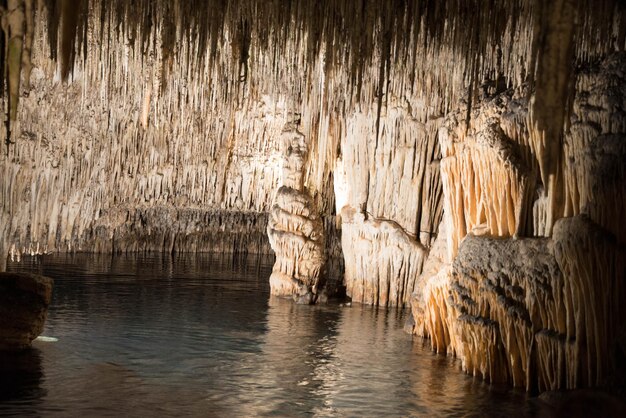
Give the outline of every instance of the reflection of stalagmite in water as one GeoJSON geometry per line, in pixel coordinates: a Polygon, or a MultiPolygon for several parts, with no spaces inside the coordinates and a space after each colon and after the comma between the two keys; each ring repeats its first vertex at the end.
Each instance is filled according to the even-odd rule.
{"type": "Polygon", "coordinates": [[[341,321],[342,310],[325,306],[307,307],[298,306],[282,298],[270,297],[268,304],[265,339],[261,347],[261,359],[256,361],[260,366],[256,367],[261,373],[251,376],[254,385],[258,386],[260,382],[272,382],[267,385],[260,385],[270,388],[271,392],[262,393],[264,399],[254,412],[254,415],[266,415],[266,408],[271,407],[271,415],[286,416],[300,415],[304,412],[292,402],[300,399],[308,406],[315,406],[309,411],[316,415],[319,409],[327,412],[327,406],[333,402],[333,391],[341,379],[339,366],[335,360],[338,327],[341,321]],[[289,402],[275,402],[276,397],[272,396],[274,391],[292,394],[289,402]]]}
{"type": "Polygon", "coordinates": [[[308,153],[304,136],[294,127],[288,124],[282,135],[281,148],[283,155],[283,182],[276,195],[269,219],[267,230],[271,246],[276,253],[276,262],[270,279],[271,293],[280,296],[295,296],[300,303],[313,303],[317,295],[321,271],[324,261],[324,237],[322,220],[316,212],[314,204],[304,185],[303,175],[304,163],[308,153]]]}

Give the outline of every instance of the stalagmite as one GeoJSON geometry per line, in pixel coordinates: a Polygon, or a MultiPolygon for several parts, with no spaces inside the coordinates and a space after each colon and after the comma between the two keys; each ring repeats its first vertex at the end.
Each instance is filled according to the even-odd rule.
{"type": "Polygon", "coordinates": [[[344,207],[341,213],[342,219],[342,243],[346,261],[345,280],[347,293],[355,302],[385,306],[402,306],[407,303],[414,288],[416,279],[421,271],[427,252],[423,246],[413,238],[409,236],[394,222],[383,220],[374,220],[366,219],[364,215],[348,207],[344,207]]]}
{"type": "Polygon", "coordinates": [[[485,98],[476,106],[469,124],[453,112],[439,134],[443,157],[442,176],[444,183],[444,222],[412,301],[415,333],[430,338],[433,349],[459,356],[467,372],[494,382],[507,382],[529,389],[549,390],[604,385],[617,371],[619,359],[614,357],[625,314],[621,306],[626,294],[623,284],[626,274],[623,225],[618,221],[626,192],[626,179],[622,165],[626,156],[623,102],[625,84],[622,75],[626,56],[617,54],[585,70],[578,78],[569,128],[564,135],[562,180],[549,187],[562,187],[567,217],[556,220],[550,228],[550,204],[543,193],[535,148],[530,144],[527,113],[524,96],[509,91],[485,98]],[[542,235],[553,230],[551,238],[521,238],[526,235],[542,235]],[[440,243],[443,235],[448,235],[445,245],[440,243]]]}
{"type": "Polygon", "coordinates": [[[356,302],[386,306],[412,306],[416,334],[431,338],[434,350],[459,355],[467,371],[494,380],[543,389],[599,384],[613,369],[607,354],[623,312],[610,303],[599,313],[600,291],[621,295],[623,247],[626,243],[625,132],[626,5],[621,0],[446,0],[398,1],[117,0],[8,0],[1,16],[4,38],[2,102],[7,124],[0,135],[6,145],[0,155],[0,271],[6,257],[62,251],[123,252],[191,252],[270,253],[273,245],[278,257],[272,286],[274,293],[312,295],[319,289],[323,263],[332,270],[326,278],[356,302]],[[283,127],[299,114],[298,131],[288,130],[291,152],[282,189],[283,127]]]}
{"type": "Polygon", "coordinates": [[[314,303],[318,295],[320,277],[325,260],[324,245],[324,232],[321,218],[315,211],[315,206],[304,185],[304,164],[308,155],[306,140],[293,124],[288,124],[283,131],[281,139],[281,149],[283,153],[282,168],[282,183],[276,194],[267,227],[267,231],[272,248],[276,254],[276,261],[270,279],[271,294],[279,296],[293,296],[299,303],[314,303]]]}
{"type": "Polygon", "coordinates": [[[348,122],[348,132],[342,144],[343,155],[334,172],[336,204],[337,212],[341,219],[343,255],[346,262],[345,279],[347,293],[353,301],[384,306],[404,306],[408,304],[433,238],[436,234],[435,228],[441,217],[441,183],[439,173],[439,150],[436,143],[436,135],[441,119],[421,124],[411,112],[410,106],[400,104],[399,100],[382,114],[379,122],[380,138],[371,137],[374,122],[362,114],[358,114],[348,122]]]}

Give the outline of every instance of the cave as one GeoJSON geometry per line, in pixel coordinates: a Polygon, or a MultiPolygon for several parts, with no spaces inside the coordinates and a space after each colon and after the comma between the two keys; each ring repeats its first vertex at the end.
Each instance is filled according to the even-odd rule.
{"type": "Polygon", "coordinates": [[[626,416],[626,2],[616,0],[0,0],[0,61],[2,65],[0,151],[0,414],[167,416],[626,416]]]}

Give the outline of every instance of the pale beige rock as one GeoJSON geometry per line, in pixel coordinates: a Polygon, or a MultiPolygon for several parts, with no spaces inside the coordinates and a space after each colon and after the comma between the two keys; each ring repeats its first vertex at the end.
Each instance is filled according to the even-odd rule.
{"type": "Polygon", "coordinates": [[[271,246],[276,254],[276,261],[270,279],[270,287],[272,295],[302,297],[301,301],[307,303],[314,302],[319,289],[321,275],[325,260],[323,223],[316,211],[313,201],[304,185],[304,168],[308,152],[305,137],[291,124],[286,126],[281,136],[281,149],[283,153],[282,168],[282,185],[278,190],[269,217],[267,232],[271,246]]]}
{"type": "Polygon", "coordinates": [[[551,191],[546,191],[541,179],[539,165],[543,164],[530,141],[529,119],[523,95],[507,92],[488,98],[477,106],[468,125],[460,113],[452,113],[440,133],[444,187],[444,226],[439,232],[448,236],[444,247],[438,236],[412,301],[415,334],[431,338],[432,349],[457,355],[467,372],[494,382],[507,382],[529,389],[550,390],[602,385],[617,372],[614,355],[626,312],[621,306],[626,294],[622,281],[626,274],[626,248],[623,241],[623,223],[619,221],[626,189],[623,161],[626,156],[623,90],[626,86],[621,75],[626,57],[620,53],[579,74],[570,128],[566,131],[559,180],[550,184],[551,191]],[[558,195],[564,196],[564,208],[558,209],[553,198],[558,195]],[[537,236],[552,235],[545,238],[521,238],[533,234],[537,236]]]}
{"type": "Polygon", "coordinates": [[[342,142],[342,158],[337,160],[334,175],[336,212],[339,216],[342,230],[341,240],[345,265],[345,281],[347,293],[355,302],[385,306],[407,306],[439,223],[442,211],[439,165],[440,154],[436,139],[438,129],[444,119],[436,118],[423,123],[418,113],[422,106],[415,108],[399,99],[391,98],[380,120],[378,136],[372,134],[376,129],[376,121],[363,110],[353,115],[347,122],[347,132],[342,142]]]}
{"type": "Polygon", "coordinates": [[[471,115],[471,119],[467,121],[463,111],[451,114],[439,132],[439,140],[443,156],[441,167],[445,220],[447,225],[448,247],[447,261],[453,261],[460,243],[467,234],[509,237],[522,235],[526,232],[531,209],[530,202],[535,186],[535,179],[527,156],[523,155],[524,136],[527,132],[524,125],[525,110],[516,110],[520,97],[507,92],[480,104],[471,115]]]}
{"type": "Polygon", "coordinates": [[[555,225],[553,238],[501,239],[470,236],[466,237],[451,268],[444,268],[427,284],[424,329],[431,338],[434,350],[451,352],[461,358],[464,370],[493,382],[507,382],[529,389],[550,390],[602,385],[614,370],[612,355],[625,312],[620,301],[626,296],[621,280],[626,271],[626,250],[615,243],[614,238],[584,217],[560,219],[555,225]]]}
{"type": "Polygon", "coordinates": [[[364,215],[346,205],[341,213],[342,219],[342,243],[345,260],[345,281],[347,295],[355,302],[384,306],[403,306],[408,304],[427,254],[425,247],[414,238],[409,236],[397,223],[388,220],[366,219],[364,215]]]}
{"type": "MultiPolygon", "coordinates": [[[[84,11],[63,0],[61,16],[43,9],[36,16],[32,46],[28,26],[33,16],[25,16],[24,50],[33,50],[30,90],[22,92],[12,138],[0,156],[0,251],[14,254],[60,251],[135,251],[268,250],[260,238],[281,177],[280,132],[292,113],[298,113],[311,157],[300,163],[302,176],[287,181],[306,184],[311,200],[294,198],[292,193],[280,194],[279,210],[271,214],[279,239],[296,228],[312,237],[317,227],[309,216],[321,216],[329,257],[340,255],[337,228],[343,224],[342,240],[350,294],[362,302],[402,306],[416,289],[423,305],[421,333],[437,336],[437,349],[461,351],[459,334],[467,341],[467,368],[497,380],[504,378],[500,364],[510,363],[497,348],[499,327],[467,317],[461,328],[448,303],[454,259],[466,236],[550,236],[561,218],[584,214],[624,243],[624,174],[623,59],[572,79],[570,72],[626,47],[624,11],[615,1],[589,1],[573,7],[572,0],[532,1],[528,7],[506,0],[484,7],[450,8],[445,1],[433,16],[431,7],[392,7],[392,2],[301,2],[287,14],[282,3],[234,0],[225,9],[210,2],[155,0],[149,7],[133,7],[127,0],[92,0],[84,11]],[[446,245],[434,240],[445,207],[446,245]],[[500,92],[502,84],[512,89],[487,104],[483,91],[500,92]],[[480,86],[483,77],[499,78],[490,86],[480,86]],[[479,335],[483,330],[488,350],[482,353],[479,335]],[[434,257],[419,279],[428,252],[434,257]],[[527,81],[534,82],[534,92],[522,91],[527,81]]],[[[555,339],[547,333],[538,336],[546,352],[557,353],[555,339]]],[[[561,261],[568,271],[577,268],[567,254],[577,252],[568,246],[561,261]]],[[[8,71],[10,96],[16,96],[16,71],[8,71]]],[[[289,248],[306,248],[303,238],[288,238],[289,248]]],[[[33,13],[32,1],[14,0],[9,4],[26,5],[25,14],[33,13]]],[[[510,373],[518,382],[526,372],[516,366],[510,373]]],[[[315,275],[316,266],[301,264],[307,275],[315,275]]],[[[293,286],[277,273],[278,282],[293,286]]],[[[296,268],[285,260],[284,270],[296,268]]],[[[542,381],[554,382],[553,373],[542,381]]]]}
{"type": "Polygon", "coordinates": [[[437,237],[428,254],[422,272],[417,280],[414,291],[410,299],[412,315],[414,319],[414,325],[411,331],[418,336],[432,339],[432,347],[438,352],[445,352],[451,340],[446,336],[448,325],[441,325],[449,319],[446,311],[447,305],[445,301],[448,290],[447,286],[450,266],[446,261],[448,256],[447,246],[448,238],[446,231],[446,222],[442,221],[438,228],[437,237]],[[441,332],[429,333],[438,326],[442,326],[441,332]],[[438,341],[438,337],[444,337],[444,341],[438,341]]]}

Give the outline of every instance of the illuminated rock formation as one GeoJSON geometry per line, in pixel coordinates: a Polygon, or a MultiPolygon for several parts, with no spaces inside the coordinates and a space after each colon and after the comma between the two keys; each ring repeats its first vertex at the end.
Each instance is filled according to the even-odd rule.
{"type": "Polygon", "coordinates": [[[459,356],[467,372],[495,382],[507,382],[529,389],[549,390],[603,385],[615,372],[617,359],[613,355],[626,313],[622,307],[625,298],[626,256],[623,223],[617,221],[624,209],[626,145],[626,128],[623,110],[626,87],[622,75],[626,57],[620,53],[580,74],[569,127],[564,139],[561,187],[556,193],[565,196],[564,216],[554,222],[548,220],[555,208],[549,209],[532,146],[528,143],[527,115],[523,98],[507,92],[488,99],[475,110],[468,130],[464,121],[451,116],[446,129],[440,132],[445,209],[443,234],[447,236],[445,252],[435,244],[412,302],[416,333],[431,338],[433,349],[459,356]],[[551,238],[531,238],[549,233],[551,238]]]}
{"type": "Polygon", "coordinates": [[[315,301],[320,283],[320,277],[325,260],[324,247],[324,233],[322,220],[316,212],[314,204],[304,185],[304,167],[308,152],[304,136],[294,126],[288,125],[281,136],[281,149],[283,153],[282,168],[283,177],[281,186],[278,190],[269,217],[267,228],[270,243],[276,254],[276,261],[270,279],[271,294],[279,296],[294,296],[300,303],[311,303],[315,301]]]}
{"type": "Polygon", "coordinates": [[[342,241],[344,253],[347,260],[345,270],[345,281],[347,294],[356,302],[385,306],[401,306],[408,302],[415,285],[416,280],[422,270],[422,265],[427,253],[426,249],[418,242],[407,234],[393,221],[365,219],[365,215],[345,206],[342,212],[342,241]]]}
{"type": "Polygon", "coordinates": [[[622,325],[617,319],[625,315],[621,302],[626,296],[622,282],[625,269],[626,252],[609,234],[587,219],[581,216],[557,221],[553,238],[528,238],[516,240],[469,236],[465,238],[452,265],[442,269],[430,280],[423,292],[427,302],[419,321],[423,329],[417,330],[430,336],[435,350],[452,353],[461,358],[465,371],[494,382],[510,382],[516,386],[551,390],[604,384],[614,366],[612,352],[622,325]]]}
{"type": "Polygon", "coordinates": [[[587,274],[602,257],[583,265],[574,236],[592,242],[618,257],[626,239],[625,170],[623,52],[626,48],[626,5],[621,0],[506,0],[340,1],[174,0],[11,0],[1,9],[6,50],[2,95],[6,122],[0,164],[0,256],[61,251],[162,251],[271,252],[266,227],[279,256],[273,288],[276,292],[313,294],[323,253],[334,266],[345,262],[345,289],[355,302],[392,306],[412,306],[418,334],[431,337],[437,351],[456,353],[469,369],[490,379],[546,388],[597,383],[609,364],[588,365],[578,353],[562,357],[559,340],[565,334],[569,350],[584,352],[590,338],[603,354],[615,330],[581,337],[578,318],[594,318],[594,302],[577,302],[576,326],[566,328],[532,316],[535,300],[555,316],[570,306],[541,300],[537,277],[549,284],[554,300],[566,300],[563,288],[588,282],[607,290],[622,273],[619,269],[587,274]],[[305,137],[309,157],[298,162],[297,183],[280,190],[281,132],[293,113],[301,115],[300,131],[305,137]],[[501,261],[492,269],[475,263],[468,252],[473,240],[486,240],[490,256],[501,261]],[[513,312],[528,312],[530,321],[495,308],[501,295],[515,301],[513,312]],[[543,268],[559,267],[549,274],[524,267],[524,256],[544,260],[543,268]],[[518,285],[512,290],[496,281],[501,269],[521,270],[506,276],[518,285]],[[577,372],[563,371],[561,357],[577,363],[577,372]],[[306,244],[307,261],[298,253],[306,244]],[[321,230],[325,236],[322,252],[319,246],[321,230]],[[479,295],[481,286],[496,289],[479,295]],[[502,339],[519,338],[518,346],[502,339]]]}
{"type": "Polygon", "coordinates": [[[376,121],[359,112],[346,123],[348,131],[342,141],[342,158],[337,160],[334,172],[336,210],[341,220],[341,239],[345,265],[345,281],[347,294],[356,302],[386,306],[404,306],[408,304],[432,240],[436,234],[435,228],[441,217],[441,182],[439,172],[439,151],[436,140],[441,120],[420,122],[421,117],[408,105],[397,100],[392,102],[385,115],[381,116],[378,137],[371,133],[376,131],[376,121]]]}
{"type": "Polygon", "coordinates": [[[511,108],[517,105],[520,98],[510,94],[503,94],[481,106],[481,110],[472,112],[470,121],[462,117],[463,111],[449,116],[447,124],[438,132],[442,155],[441,170],[444,194],[444,207],[448,238],[448,261],[453,258],[461,241],[467,234],[509,237],[520,235],[524,233],[530,211],[529,202],[535,184],[532,172],[522,157],[524,131],[520,121],[524,122],[524,113],[513,114],[511,108]]]}

